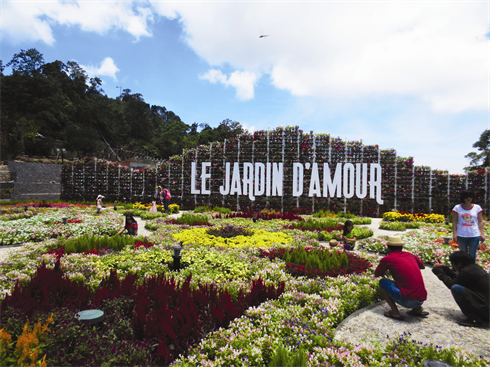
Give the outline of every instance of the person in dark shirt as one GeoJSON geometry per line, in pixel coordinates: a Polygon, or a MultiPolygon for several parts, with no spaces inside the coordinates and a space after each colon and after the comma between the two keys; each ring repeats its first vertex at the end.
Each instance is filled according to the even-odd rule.
{"type": "Polygon", "coordinates": [[[490,314],[490,274],[485,271],[481,266],[477,265],[471,255],[463,251],[455,251],[449,257],[453,270],[437,259],[434,264],[433,273],[450,289],[454,299],[467,319],[458,321],[458,324],[465,326],[482,327],[484,322],[488,322],[490,314]]]}
{"type": "Polygon", "coordinates": [[[344,224],[342,236],[343,248],[348,251],[354,250],[357,238],[356,236],[352,236],[352,238],[348,238],[349,235],[352,231],[354,227],[352,221],[348,220],[344,224]]]}
{"type": "Polygon", "coordinates": [[[426,317],[429,313],[423,310],[422,305],[427,298],[427,293],[420,269],[426,268],[423,263],[419,258],[408,252],[403,251],[403,243],[400,237],[390,236],[387,243],[389,254],[382,258],[374,274],[377,277],[384,276],[387,270],[389,270],[394,280],[394,281],[384,278],[379,281],[379,285],[381,294],[392,310],[384,312],[384,316],[398,320],[403,320],[404,318],[400,313],[396,305],[397,304],[407,308],[411,308],[408,314],[413,316],[426,317]]]}
{"type": "Polygon", "coordinates": [[[137,236],[138,234],[138,225],[132,214],[128,212],[125,217],[126,217],[125,226],[117,233],[120,234],[126,230],[129,235],[137,236]]]}

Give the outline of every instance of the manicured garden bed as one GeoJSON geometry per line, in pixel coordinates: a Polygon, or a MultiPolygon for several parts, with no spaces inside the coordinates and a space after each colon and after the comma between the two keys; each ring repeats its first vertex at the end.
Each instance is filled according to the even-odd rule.
{"type": "MultiPolygon", "coordinates": [[[[69,235],[74,238],[94,231],[96,223],[101,233],[121,227],[123,216],[111,210],[103,211],[98,218],[92,209],[70,208],[36,215],[46,220],[34,225],[41,234],[52,229],[63,215],[71,218],[80,218],[81,222],[70,224],[79,228],[76,232],[56,232],[57,236],[46,236],[39,242],[28,242],[4,261],[0,270],[0,285],[2,293],[2,345],[10,344],[3,355],[15,356],[15,344],[29,318],[31,328],[38,320],[51,331],[38,341],[36,359],[37,363],[46,355],[45,364],[52,365],[165,365],[172,362],[176,366],[270,366],[299,364],[321,366],[358,366],[362,365],[399,366],[410,360],[417,364],[428,357],[450,361],[456,366],[485,366],[490,361],[455,349],[449,350],[420,345],[406,336],[388,340],[376,349],[334,341],[335,326],[355,311],[379,300],[377,280],[372,277],[373,269],[378,264],[378,256],[365,251],[359,254],[345,253],[352,270],[340,267],[335,274],[322,274],[296,263],[296,272],[282,258],[286,251],[303,246],[311,251],[320,250],[316,232],[284,228],[290,221],[283,219],[258,220],[254,223],[251,218],[209,218],[210,226],[191,226],[185,223],[171,224],[161,218],[148,222],[156,230],[149,239],[137,238],[135,245],[128,245],[114,251],[63,254],[60,258],[53,250],[59,249],[60,241],[56,237],[69,235]],[[101,327],[90,327],[74,319],[74,313],[88,308],[99,308],[107,314],[101,327]],[[183,269],[178,272],[172,271],[172,247],[184,243],[181,262],[183,269]]],[[[422,251],[421,243],[430,239],[433,255],[446,250],[438,240],[443,236],[423,227],[407,239],[411,251],[422,251]]],[[[26,219],[14,220],[28,233],[33,233],[26,219]]],[[[314,270],[316,260],[309,262],[308,268],[314,270]]]]}

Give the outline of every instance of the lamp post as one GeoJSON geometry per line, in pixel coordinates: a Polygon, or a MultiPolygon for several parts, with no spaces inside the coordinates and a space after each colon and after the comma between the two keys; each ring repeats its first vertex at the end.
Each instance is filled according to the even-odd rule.
{"type": "Polygon", "coordinates": [[[114,211],[117,211],[117,201],[115,201],[114,206],[114,211]]]}
{"type": "Polygon", "coordinates": [[[122,86],[117,86],[115,87],[120,89],[120,97],[121,99],[122,91],[122,86]]]}
{"type": "Polygon", "coordinates": [[[65,216],[63,216],[62,219],[64,225],[68,224],[67,223],[67,217],[65,216]]]}

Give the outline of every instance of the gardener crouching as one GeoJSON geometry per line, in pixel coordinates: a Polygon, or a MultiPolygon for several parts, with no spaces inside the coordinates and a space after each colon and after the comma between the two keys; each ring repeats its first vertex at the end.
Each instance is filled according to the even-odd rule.
{"type": "Polygon", "coordinates": [[[387,243],[388,247],[388,255],[382,258],[374,274],[375,277],[383,277],[388,269],[395,281],[386,278],[380,279],[379,284],[381,294],[392,310],[384,312],[384,316],[398,320],[404,319],[396,305],[396,303],[406,308],[411,308],[408,314],[414,316],[425,317],[430,313],[423,311],[422,305],[427,298],[427,293],[420,269],[426,268],[423,263],[419,258],[408,252],[403,251],[403,243],[400,237],[390,236],[387,243]]]}
{"type": "Polygon", "coordinates": [[[467,318],[458,322],[459,325],[474,327],[481,327],[489,320],[490,312],[490,274],[485,271],[482,267],[476,264],[474,259],[470,255],[463,251],[455,251],[448,256],[454,271],[447,266],[437,258],[434,264],[433,273],[450,289],[454,299],[460,308],[462,312],[467,318]]]}

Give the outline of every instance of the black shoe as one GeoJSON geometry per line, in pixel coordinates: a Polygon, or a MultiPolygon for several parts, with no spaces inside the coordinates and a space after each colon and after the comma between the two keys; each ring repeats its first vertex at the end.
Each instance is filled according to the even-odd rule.
{"type": "Polygon", "coordinates": [[[456,321],[458,324],[463,326],[472,327],[483,327],[483,326],[482,322],[481,322],[467,318],[468,319],[456,321]]]}

